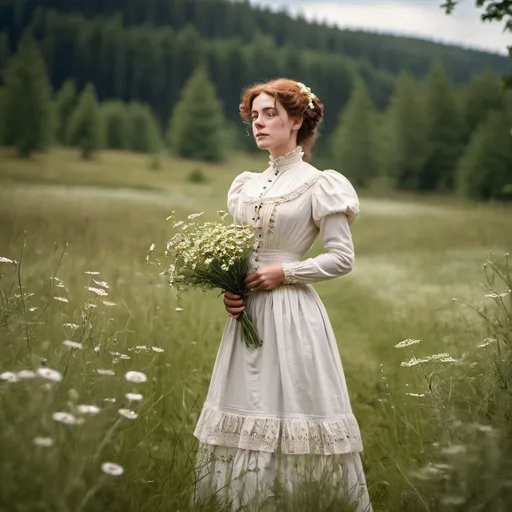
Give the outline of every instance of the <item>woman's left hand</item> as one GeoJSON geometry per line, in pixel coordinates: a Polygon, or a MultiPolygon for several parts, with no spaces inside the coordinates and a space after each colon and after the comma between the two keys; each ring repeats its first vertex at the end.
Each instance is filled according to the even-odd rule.
{"type": "Polygon", "coordinates": [[[247,288],[251,291],[270,291],[281,285],[284,281],[285,277],[282,265],[278,264],[274,264],[261,267],[257,271],[246,278],[244,282],[247,288]]]}

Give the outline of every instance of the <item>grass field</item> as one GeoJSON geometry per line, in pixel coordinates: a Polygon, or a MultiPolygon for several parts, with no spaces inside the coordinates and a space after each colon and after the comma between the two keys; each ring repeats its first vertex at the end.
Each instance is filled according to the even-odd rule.
{"type": "MultiPolygon", "coordinates": [[[[144,261],[151,242],[161,247],[166,240],[166,217],[175,209],[178,216],[204,210],[208,219],[225,206],[226,191],[234,176],[243,170],[261,170],[266,162],[241,155],[220,166],[162,158],[160,171],[151,170],[148,156],[106,151],[91,163],[81,162],[73,150],[56,149],[29,162],[16,159],[8,149],[0,151],[0,257],[21,261],[19,266],[0,262],[0,348],[2,352],[1,372],[39,369],[42,364],[63,374],[62,382],[24,377],[17,382],[0,382],[0,511],[187,511],[193,483],[192,468],[195,444],[192,432],[204,399],[226,315],[217,294],[188,293],[179,303],[163,279],[144,261]],[[71,426],[51,419],[55,411],[74,412],[78,404],[93,404],[102,409],[96,414],[83,412],[71,426]],[[105,475],[99,466],[109,460],[125,468],[122,476],[105,475]],[[197,185],[186,180],[190,170],[201,167],[208,181],[197,185]],[[136,384],[123,377],[131,369],[146,373],[148,381],[136,384]],[[130,408],[139,415],[131,420],[118,414],[118,408],[130,408]],[[34,445],[35,436],[52,438],[52,447],[34,445]],[[92,280],[108,283],[107,297],[88,290],[102,288],[92,280]],[[63,344],[64,339],[82,343],[84,349],[74,349],[63,344]],[[142,393],[142,401],[127,400],[126,392],[142,393]],[[113,370],[116,375],[100,375],[96,370],[113,370]]],[[[362,429],[365,446],[363,457],[375,511],[507,510],[512,480],[499,428],[508,423],[500,411],[511,393],[496,391],[504,365],[499,342],[476,348],[486,337],[510,336],[510,276],[507,284],[495,282],[500,299],[489,298],[483,264],[493,256],[502,264],[512,247],[511,206],[464,203],[451,198],[377,197],[361,191],[361,217],[352,229],[357,252],[355,269],[348,276],[315,286],[327,308],[337,336],[355,412],[362,429]],[[441,352],[449,356],[406,367],[400,365],[414,354],[417,359],[441,352]],[[509,318],[489,325],[474,311],[459,300],[484,309],[490,318],[509,318]],[[422,341],[404,349],[393,346],[407,338],[422,341]],[[474,494],[475,481],[484,491],[474,494]]],[[[285,510],[311,511],[311,498],[301,497],[285,510]]],[[[195,510],[219,510],[205,505],[195,510]]]]}

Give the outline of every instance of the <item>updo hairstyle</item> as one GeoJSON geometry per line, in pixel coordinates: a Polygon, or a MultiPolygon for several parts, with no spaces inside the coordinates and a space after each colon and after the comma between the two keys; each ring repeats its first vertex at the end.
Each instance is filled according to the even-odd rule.
{"type": "Polygon", "coordinates": [[[244,90],[241,97],[241,103],[239,108],[241,117],[245,122],[250,123],[251,119],[252,106],[254,99],[262,93],[265,93],[274,98],[280,103],[291,117],[298,117],[303,119],[302,125],[298,132],[297,139],[297,144],[302,146],[304,153],[304,158],[307,162],[311,160],[312,149],[318,137],[318,129],[323,119],[324,107],[320,100],[315,96],[311,99],[303,88],[302,84],[290,79],[282,78],[267,82],[253,84],[244,90]],[[311,108],[310,102],[311,100],[313,108],[311,108]]]}

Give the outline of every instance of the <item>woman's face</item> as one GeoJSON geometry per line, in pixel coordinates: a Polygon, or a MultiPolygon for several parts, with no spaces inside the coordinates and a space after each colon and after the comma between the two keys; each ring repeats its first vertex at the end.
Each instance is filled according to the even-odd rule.
{"type": "Polygon", "coordinates": [[[273,97],[265,93],[261,93],[253,101],[251,114],[253,135],[256,141],[257,146],[261,149],[268,150],[272,153],[278,151],[282,148],[286,150],[291,146],[296,146],[297,134],[301,124],[300,121],[290,117],[284,107],[273,97]]]}

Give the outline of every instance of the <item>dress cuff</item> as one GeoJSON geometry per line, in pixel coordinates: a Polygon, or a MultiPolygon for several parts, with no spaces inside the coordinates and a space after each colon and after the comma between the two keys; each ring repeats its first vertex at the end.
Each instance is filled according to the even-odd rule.
{"type": "Polygon", "coordinates": [[[295,263],[283,263],[282,266],[285,278],[284,280],[284,284],[294,284],[299,282],[296,276],[295,275],[295,263]]]}

